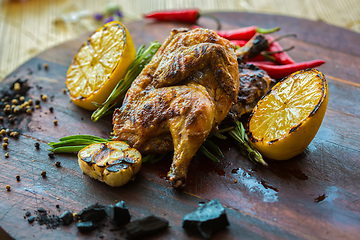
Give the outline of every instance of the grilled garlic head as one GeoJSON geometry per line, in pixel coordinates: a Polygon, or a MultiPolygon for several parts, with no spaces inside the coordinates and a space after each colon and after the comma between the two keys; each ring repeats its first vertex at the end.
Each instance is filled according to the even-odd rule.
{"type": "Polygon", "coordinates": [[[120,186],[124,185],[131,180],[136,173],[140,170],[142,161],[141,154],[135,149],[130,147],[127,143],[120,141],[112,141],[105,143],[94,143],[84,148],[78,152],[78,162],[81,169],[84,173],[93,178],[106,183],[111,186],[120,186]]]}

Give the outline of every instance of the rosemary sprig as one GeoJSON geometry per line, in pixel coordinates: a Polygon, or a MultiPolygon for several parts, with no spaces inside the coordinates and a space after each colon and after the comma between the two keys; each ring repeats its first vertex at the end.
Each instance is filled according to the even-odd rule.
{"type": "Polygon", "coordinates": [[[106,139],[99,137],[91,135],[73,135],[65,137],[59,139],[59,142],[51,142],[48,144],[51,148],[47,150],[54,152],[55,153],[62,153],[77,152],[81,150],[83,148],[91,144],[96,143],[105,143],[113,140],[109,139],[106,139]]]}
{"type": "Polygon", "coordinates": [[[123,79],[120,80],[109,96],[105,102],[101,104],[97,103],[93,103],[98,109],[94,111],[91,117],[92,121],[96,122],[103,116],[112,112],[112,108],[121,103],[124,98],[127,91],[135,79],[140,73],[146,65],[150,62],[152,58],[161,46],[162,45],[156,42],[150,44],[149,48],[145,50],[145,46],[143,45],[138,49],[137,55],[135,59],[128,69],[123,79]]]}
{"type": "Polygon", "coordinates": [[[242,144],[241,145],[248,153],[248,157],[252,162],[256,164],[260,164],[264,166],[268,166],[268,165],[264,160],[259,152],[254,148],[251,145],[248,138],[243,125],[240,121],[235,121],[235,126],[232,130],[228,131],[228,134],[234,139],[238,142],[242,144]]]}

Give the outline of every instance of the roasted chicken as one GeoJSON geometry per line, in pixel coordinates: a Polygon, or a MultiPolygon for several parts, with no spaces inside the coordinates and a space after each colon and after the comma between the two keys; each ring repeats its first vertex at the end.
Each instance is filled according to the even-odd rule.
{"type": "Polygon", "coordinates": [[[227,115],[231,107],[237,98],[239,89],[239,73],[237,59],[233,45],[227,40],[220,37],[213,31],[200,28],[192,30],[182,29],[173,30],[157,53],[136,79],[128,91],[121,107],[115,110],[113,117],[113,128],[114,140],[124,140],[144,154],[174,151],[173,161],[168,176],[170,182],[175,188],[184,186],[189,164],[194,155],[211,131],[215,130],[227,115]]]}
{"type": "Polygon", "coordinates": [[[239,64],[239,80],[240,86],[238,95],[236,103],[234,103],[230,110],[228,115],[227,120],[238,120],[244,114],[251,112],[252,110],[263,95],[269,90],[270,86],[274,81],[267,73],[259,68],[252,64],[248,64],[241,62],[239,64]]]}

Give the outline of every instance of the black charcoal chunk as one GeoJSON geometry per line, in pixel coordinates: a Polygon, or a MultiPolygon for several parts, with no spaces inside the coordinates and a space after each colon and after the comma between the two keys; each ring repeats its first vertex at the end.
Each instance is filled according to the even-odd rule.
{"type": "Polygon", "coordinates": [[[31,216],[27,219],[29,223],[33,223],[35,221],[35,217],[33,216],[31,216]]]}
{"type": "Polygon", "coordinates": [[[73,221],[73,213],[69,211],[66,211],[62,214],[61,214],[59,218],[60,218],[62,225],[66,225],[64,226],[70,225],[73,221]]]}
{"type": "Polygon", "coordinates": [[[40,209],[39,207],[37,211],[40,213],[46,213],[46,210],[44,208],[40,207],[40,209]]]}
{"type": "Polygon", "coordinates": [[[97,228],[97,225],[93,223],[95,222],[89,221],[86,221],[82,222],[78,222],[76,225],[78,229],[81,233],[84,233],[89,232],[97,228]]]}
{"type": "Polygon", "coordinates": [[[182,223],[182,227],[187,230],[194,232],[198,231],[205,238],[210,238],[212,234],[228,226],[229,224],[225,210],[225,209],[220,203],[217,198],[203,205],[202,205],[195,211],[184,216],[182,223]]]}
{"type": "Polygon", "coordinates": [[[84,222],[89,221],[95,222],[99,222],[104,219],[105,215],[106,217],[105,207],[104,205],[97,203],[96,203],[87,207],[82,210],[77,214],[77,218],[84,222]]]}
{"type": "Polygon", "coordinates": [[[144,237],[164,231],[168,228],[169,224],[169,222],[165,219],[155,216],[149,216],[144,218],[128,223],[125,227],[126,234],[128,239],[135,239],[144,237]]]}
{"type": "Polygon", "coordinates": [[[130,222],[130,218],[131,218],[128,208],[125,202],[124,201],[120,201],[114,205],[109,205],[105,207],[105,211],[109,218],[114,221],[117,225],[123,225],[130,222]]]}

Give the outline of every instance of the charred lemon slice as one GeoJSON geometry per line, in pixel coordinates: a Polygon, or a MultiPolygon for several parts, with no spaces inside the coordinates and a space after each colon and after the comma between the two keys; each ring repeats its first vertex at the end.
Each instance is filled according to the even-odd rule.
{"type": "Polygon", "coordinates": [[[314,68],[296,72],[279,82],[261,99],[251,113],[247,126],[247,134],[252,145],[265,157],[276,160],[284,160],[289,159],[301,153],[310,143],[315,136],[321,124],[326,111],[328,100],[328,84],[323,74],[314,68]]]}
{"type": "Polygon", "coordinates": [[[124,185],[131,180],[141,167],[142,159],[141,154],[135,149],[130,147],[127,143],[120,141],[113,141],[105,143],[94,143],[84,148],[78,152],[78,162],[81,169],[84,173],[93,178],[106,183],[111,186],[120,186],[124,185]]]}
{"type": "Polygon", "coordinates": [[[114,21],[106,24],[94,32],[87,40],[78,51],[69,67],[66,78],[66,85],[69,91],[70,98],[76,105],[89,110],[95,110],[96,108],[93,103],[103,103],[116,85],[125,75],[128,67],[134,60],[136,56],[136,50],[129,32],[120,22],[114,21]]]}

